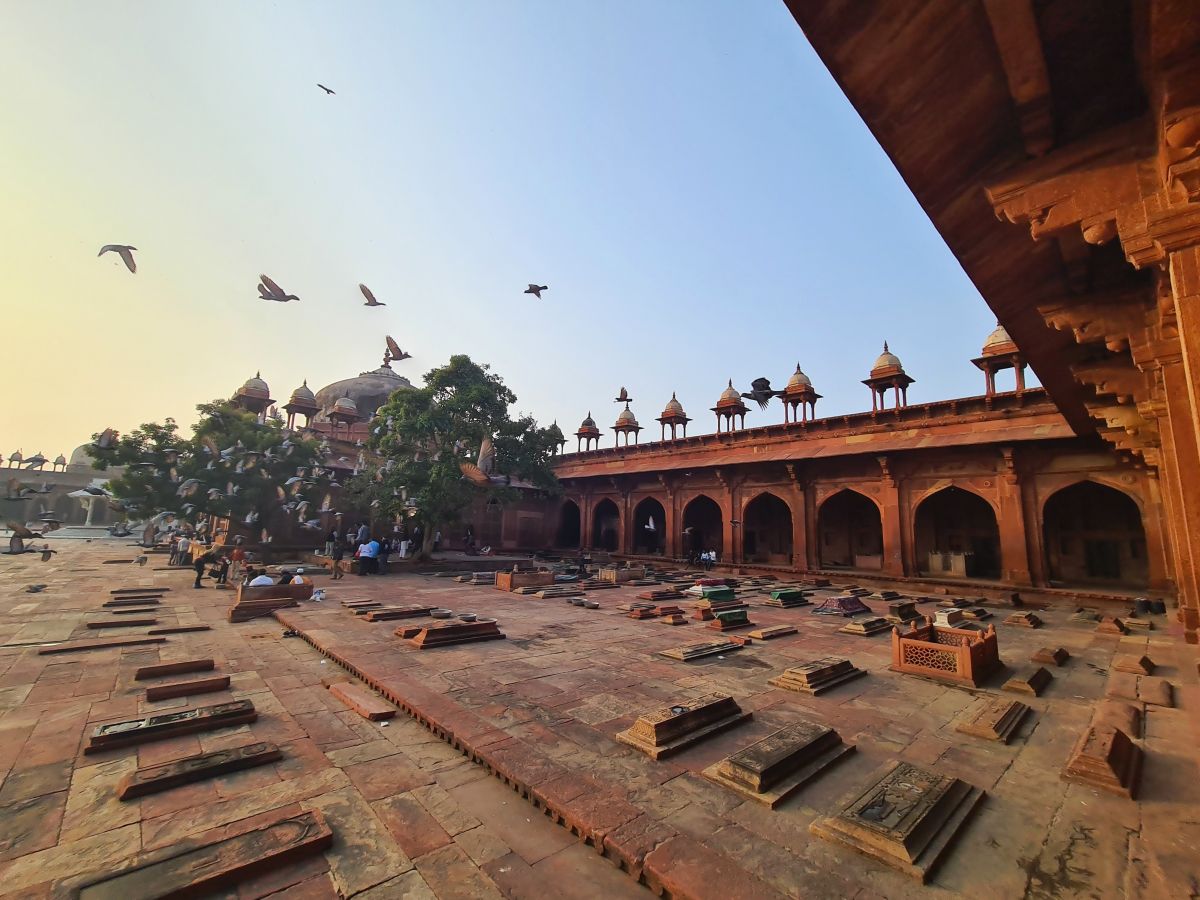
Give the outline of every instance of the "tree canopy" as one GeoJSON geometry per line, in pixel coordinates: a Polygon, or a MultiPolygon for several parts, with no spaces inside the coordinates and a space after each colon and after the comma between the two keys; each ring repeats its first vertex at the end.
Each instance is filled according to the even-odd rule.
{"type": "Polygon", "coordinates": [[[424,387],[396,392],[378,411],[369,445],[384,461],[351,481],[349,488],[352,499],[385,515],[410,515],[424,527],[426,552],[436,527],[460,522],[464,512],[478,499],[507,503],[521,496],[515,482],[528,489],[556,493],[560,487],[549,465],[558,436],[554,430],[539,427],[531,416],[510,417],[509,408],[518,400],[499,375],[465,355],[454,355],[449,362],[426,373],[424,387]],[[463,465],[475,465],[486,440],[494,448],[493,474],[484,486],[465,478],[463,465]]]}

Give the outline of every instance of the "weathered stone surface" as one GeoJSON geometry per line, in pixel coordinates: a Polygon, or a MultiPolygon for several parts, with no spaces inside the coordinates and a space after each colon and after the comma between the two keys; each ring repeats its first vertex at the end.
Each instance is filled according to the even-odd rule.
{"type": "Polygon", "coordinates": [[[111,595],[138,595],[161,594],[173,590],[169,587],[160,587],[156,588],[121,588],[109,590],[111,595]]]}
{"type": "Polygon", "coordinates": [[[1111,699],[1124,700],[1166,707],[1174,707],[1172,684],[1161,677],[1138,675],[1113,671],[1109,676],[1105,696],[1111,699]]]}
{"type": "Polygon", "coordinates": [[[815,821],[809,828],[813,833],[828,840],[842,843],[924,882],[957,834],[985,796],[984,792],[958,779],[925,770],[904,762],[893,762],[877,771],[866,789],[853,795],[837,815],[815,821]]]}
{"type": "Polygon", "coordinates": [[[969,607],[961,610],[962,614],[966,619],[976,621],[985,620],[992,617],[993,613],[982,607],[969,607]]]}
{"type": "Polygon", "coordinates": [[[257,717],[253,702],[245,699],[232,702],[178,712],[158,714],[139,719],[101,725],[94,730],[85,749],[84,753],[92,753],[180,735],[226,727],[255,721],[257,717]]]}
{"type": "Polygon", "coordinates": [[[749,632],[748,636],[755,639],[764,640],[768,640],[789,635],[798,633],[798,629],[794,626],[790,625],[775,625],[762,628],[749,632]]]}
{"type": "Polygon", "coordinates": [[[674,587],[643,591],[636,596],[640,600],[652,602],[667,600],[681,600],[685,595],[674,587]]]}
{"type": "Polygon", "coordinates": [[[807,721],[799,721],[776,732],[703,771],[705,777],[756,801],[774,808],[827,768],[854,750],[853,745],[846,745],[833,728],[807,721]]]}
{"type": "Polygon", "coordinates": [[[656,760],[683,749],[714,734],[751,719],[751,713],[743,712],[731,696],[719,694],[707,694],[641,715],[629,729],[617,733],[618,740],[642,751],[656,760]]]}
{"type": "Polygon", "coordinates": [[[201,896],[254,875],[326,850],[331,846],[333,834],[320,811],[314,810],[282,817],[234,836],[207,843],[195,839],[147,854],[131,866],[108,873],[70,879],[55,888],[55,898],[80,898],[86,900],[128,900],[132,898],[201,896]]]}
{"type": "Polygon", "coordinates": [[[1135,617],[1125,617],[1122,621],[1128,631],[1147,631],[1154,630],[1154,625],[1151,620],[1135,617]]]}
{"type": "Polygon", "coordinates": [[[1137,738],[1142,735],[1142,712],[1140,707],[1128,702],[1117,700],[1103,700],[1097,707],[1092,720],[1093,725],[1105,724],[1114,726],[1130,737],[1137,738]]]}
{"type": "Polygon", "coordinates": [[[921,614],[917,609],[915,601],[909,600],[896,600],[888,603],[888,614],[885,618],[892,624],[903,624],[914,619],[920,618],[921,614]]]}
{"type": "Polygon", "coordinates": [[[753,627],[754,623],[750,621],[745,607],[740,607],[735,609],[715,611],[713,620],[708,623],[708,628],[720,631],[727,631],[753,627]]]}
{"type": "Polygon", "coordinates": [[[1140,675],[1152,675],[1155,669],[1155,664],[1145,655],[1140,656],[1133,654],[1118,654],[1113,658],[1111,669],[1115,671],[1140,675]]]}
{"type": "Polygon", "coordinates": [[[772,590],[768,599],[763,600],[764,604],[781,608],[792,608],[811,604],[812,591],[792,588],[772,590]]]}
{"type": "Polygon", "coordinates": [[[184,633],[189,633],[212,630],[210,625],[195,624],[197,625],[182,625],[159,627],[149,629],[146,634],[155,635],[160,635],[184,633]]]}
{"type": "Polygon", "coordinates": [[[1104,616],[1100,621],[1096,628],[1096,633],[1101,634],[1123,635],[1127,633],[1127,629],[1122,619],[1116,617],[1104,616]]]}
{"type": "Polygon", "coordinates": [[[124,778],[117,789],[117,795],[122,801],[166,790],[219,775],[254,767],[280,760],[283,754],[275,744],[263,742],[187,757],[167,763],[139,768],[124,778]]]}
{"type": "Polygon", "coordinates": [[[118,647],[165,643],[168,638],[161,636],[132,636],[126,637],[90,640],[70,641],[37,649],[38,655],[50,655],[108,649],[118,647]]]}
{"type": "Polygon", "coordinates": [[[1084,784],[1131,799],[1136,797],[1142,765],[1142,751],[1122,730],[1107,723],[1093,724],[1088,727],[1075,744],[1068,764],[1062,775],[1063,780],[1084,784]]]}
{"type": "Polygon", "coordinates": [[[507,636],[499,630],[496,619],[480,619],[474,622],[447,622],[443,624],[426,626],[415,636],[411,639],[411,643],[419,649],[423,649],[472,642],[503,639],[507,636]]]}
{"type": "Polygon", "coordinates": [[[959,627],[967,620],[962,611],[963,610],[956,608],[950,609],[940,609],[935,611],[934,624],[941,627],[959,627]]]}
{"type": "Polygon", "coordinates": [[[343,682],[330,685],[329,689],[331,694],[335,696],[360,715],[371,721],[381,721],[393,718],[396,712],[395,707],[383,700],[365,687],[359,684],[351,682],[343,682]]]}
{"type": "Polygon", "coordinates": [[[147,626],[156,624],[158,620],[155,618],[133,618],[129,619],[106,620],[90,622],[86,623],[88,629],[104,629],[118,627],[126,627],[147,626]]]}
{"type": "Polygon", "coordinates": [[[674,626],[688,625],[689,621],[687,617],[681,613],[674,613],[662,617],[662,623],[674,626]]]}
{"type": "Polygon", "coordinates": [[[847,681],[863,676],[866,672],[855,667],[849,660],[835,657],[827,657],[785,670],[783,674],[768,681],[771,685],[785,689],[817,695],[847,681]]]}
{"type": "Polygon", "coordinates": [[[1004,624],[1028,628],[1037,628],[1043,625],[1042,620],[1035,614],[1031,612],[1012,613],[1004,620],[1004,624]]]}
{"type": "Polygon", "coordinates": [[[215,667],[214,659],[193,659],[162,663],[154,665],[144,666],[137,669],[134,676],[135,680],[144,680],[156,677],[204,671],[212,671],[215,667]]]}
{"type": "Polygon", "coordinates": [[[1065,649],[1060,647],[1056,648],[1044,647],[1036,651],[1031,657],[1032,662],[1047,664],[1051,664],[1057,667],[1061,667],[1070,658],[1070,654],[1065,649]]]}
{"type": "Polygon", "coordinates": [[[863,636],[869,636],[889,629],[893,626],[886,618],[878,617],[854,620],[839,629],[838,632],[863,636]]]}
{"type": "Polygon", "coordinates": [[[661,651],[659,655],[674,659],[685,661],[711,655],[734,651],[740,649],[740,644],[728,639],[723,640],[699,642],[661,651]]]}
{"type": "Polygon", "coordinates": [[[1020,701],[997,699],[984,702],[968,712],[961,718],[956,726],[956,731],[990,740],[1007,743],[1031,709],[1020,701]]]}
{"type": "Polygon", "coordinates": [[[1086,623],[1093,623],[1099,621],[1100,616],[1097,610],[1090,608],[1078,608],[1071,616],[1069,620],[1086,623]]]}
{"type": "Polygon", "coordinates": [[[156,614],[159,610],[155,607],[142,607],[119,608],[111,610],[111,615],[137,615],[156,614]]]}
{"type": "Polygon", "coordinates": [[[427,615],[435,607],[423,605],[410,605],[406,606],[386,607],[371,610],[364,617],[367,622],[375,622],[423,616],[427,615]]]}
{"type": "Polygon", "coordinates": [[[835,596],[827,598],[813,608],[811,612],[818,615],[837,615],[847,617],[863,614],[868,614],[872,612],[870,608],[856,594],[848,593],[841,596],[835,596]]]}
{"type": "Polygon", "coordinates": [[[216,677],[151,686],[146,689],[146,700],[151,701],[156,701],[197,694],[206,693],[227,689],[230,684],[230,676],[216,676],[216,677]]]}
{"type": "Polygon", "coordinates": [[[1051,673],[1043,667],[1039,667],[1031,672],[1009,678],[1001,688],[1006,691],[1024,693],[1038,696],[1053,679],[1051,673]]]}
{"type": "Polygon", "coordinates": [[[119,608],[141,606],[156,606],[161,604],[161,598],[156,595],[152,596],[140,597],[129,597],[118,599],[113,599],[103,603],[101,607],[108,608],[119,608]]]}

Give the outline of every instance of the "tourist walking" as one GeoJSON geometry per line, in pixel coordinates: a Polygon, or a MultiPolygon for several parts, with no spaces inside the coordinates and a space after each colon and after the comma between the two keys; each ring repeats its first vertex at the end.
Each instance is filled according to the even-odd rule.
{"type": "Polygon", "coordinates": [[[360,545],[365,544],[370,540],[370,530],[368,525],[365,521],[361,523],[356,536],[357,543],[360,545]]]}
{"type": "Polygon", "coordinates": [[[218,586],[226,586],[231,566],[231,561],[228,555],[223,554],[219,556],[216,573],[216,582],[218,586]]]}
{"type": "Polygon", "coordinates": [[[390,539],[386,536],[379,542],[378,563],[377,572],[380,574],[387,574],[389,559],[392,552],[392,544],[390,539]]]}
{"type": "Polygon", "coordinates": [[[176,561],[175,565],[187,565],[190,560],[190,553],[192,541],[186,534],[180,536],[176,561]]]}
{"type": "Polygon", "coordinates": [[[341,564],[345,554],[345,544],[335,541],[335,544],[330,555],[332,564],[332,579],[336,581],[344,577],[341,564]]]}
{"type": "Polygon", "coordinates": [[[235,582],[240,578],[243,565],[245,561],[246,555],[245,551],[239,546],[235,546],[230,555],[231,567],[231,575],[235,582]]]}
{"type": "Polygon", "coordinates": [[[325,543],[325,556],[330,557],[332,556],[334,547],[337,541],[337,535],[335,530],[331,529],[326,536],[325,543]]]}
{"type": "Polygon", "coordinates": [[[195,572],[195,580],[193,588],[198,589],[202,588],[201,580],[204,574],[205,567],[211,560],[210,554],[206,553],[200,553],[193,561],[192,566],[195,572]]]}
{"type": "Polygon", "coordinates": [[[179,539],[178,535],[174,533],[170,535],[169,544],[169,549],[170,553],[168,563],[169,566],[173,566],[177,564],[179,551],[179,539]]]}

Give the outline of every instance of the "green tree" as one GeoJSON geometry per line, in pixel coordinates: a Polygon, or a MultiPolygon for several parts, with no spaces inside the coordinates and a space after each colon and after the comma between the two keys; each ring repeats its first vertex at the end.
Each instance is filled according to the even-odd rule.
{"type": "Polygon", "coordinates": [[[423,526],[424,540],[418,554],[428,556],[436,528],[458,523],[470,505],[480,498],[505,503],[520,497],[520,489],[508,482],[521,483],[539,491],[555,493],[560,489],[550,466],[555,439],[549,429],[540,428],[530,416],[510,417],[509,408],[517,398],[498,375],[464,355],[454,355],[447,364],[427,372],[423,388],[396,392],[378,411],[369,445],[384,461],[358,476],[348,486],[348,498],[385,516],[409,515],[423,526]],[[463,464],[474,465],[486,439],[495,449],[493,477],[478,485],[464,476],[463,464]]]}

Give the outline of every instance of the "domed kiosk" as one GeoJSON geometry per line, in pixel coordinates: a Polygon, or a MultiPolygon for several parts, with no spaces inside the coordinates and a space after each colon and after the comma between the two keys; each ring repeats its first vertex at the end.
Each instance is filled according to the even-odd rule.
{"type": "Polygon", "coordinates": [[[995,381],[996,372],[1012,368],[1015,373],[1015,392],[1022,393],[1025,389],[1024,371],[1027,364],[1019,349],[1005,328],[998,322],[996,327],[984,342],[980,357],[972,360],[973,364],[985,373],[986,385],[985,396],[991,397],[998,393],[995,381]]]}
{"type": "Polygon", "coordinates": [[[907,387],[916,381],[905,372],[899,357],[892,353],[885,340],[882,352],[877,358],[871,369],[869,377],[861,382],[870,388],[872,395],[872,413],[880,412],[887,409],[885,397],[888,391],[894,391],[894,408],[898,410],[907,406],[907,387]]]}
{"type": "Polygon", "coordinates": [[[577,452],[584,450],[598,449],[601,433],[594,419],[589,411],[576,433],[577,441],[577,452]]]}
{"type": "Polygon", "coordinates": [[[815,402],[823,396],[816,392],[810,378],[803,372],[798,362],[795,371],[789,380],[783,392],[782,398],[785,411],[785,424],[789,422],[789,409],[791,423],[806,422],[815,417],[815,402]],[[798,407],[800,411],[800,418],[796,417],[798,407]]]}
{"type": "Polygon", "coordinates": [[[672,442],[676,439],[676,428],[682,425],[683,437],[686,438],[687,423],[692,421],[686,414],[682,405],[677,399],[675,391],[673,392],[671,400],[666,404],[661,415],[658,419],[662,429],[661,439],[665,441],[666,426],[670,426],[672,433],[672,442]]]}

